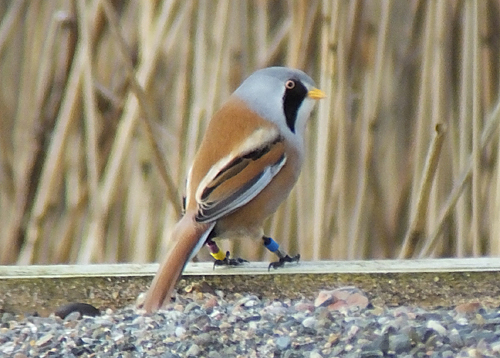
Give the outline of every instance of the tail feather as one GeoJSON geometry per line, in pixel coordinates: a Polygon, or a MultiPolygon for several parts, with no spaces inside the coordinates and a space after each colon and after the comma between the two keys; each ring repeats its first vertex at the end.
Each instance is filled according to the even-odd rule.
{"type": "Polygon", "coordinates": [[[175,243],[168,253],[165,260],[160,267],[148,291],[144,302],[143,307],[148,313],[159,309],[162,305],[165,299],[171,295],[176,283],[182,272],[186,263],[196,252],[202,245],[200,242],[213,227],[213,223],[197,223],[194,219],[194,215],[186,213],[182,219],[176,224],[172,235],[172,239],[175,243]]]}

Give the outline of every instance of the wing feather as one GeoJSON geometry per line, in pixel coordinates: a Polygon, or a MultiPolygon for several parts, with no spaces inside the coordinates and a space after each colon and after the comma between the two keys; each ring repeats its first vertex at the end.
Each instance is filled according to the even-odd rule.
{"type": "Polygon", "coordinates": [[[222,159],[220,164],[213,167],[221,168],[215,173],[209,173],[211,178],[206,177],[200,182],[205,186],[197,188],[198,211],[195,220],[201,223],[214,221],[228,214],[252,200],[266,187],[287,161],[283,139],[279,134],[263,142],[258,142],[253,147],[246,145],[244,151],[240,151],[238,156],[222,159]]]}

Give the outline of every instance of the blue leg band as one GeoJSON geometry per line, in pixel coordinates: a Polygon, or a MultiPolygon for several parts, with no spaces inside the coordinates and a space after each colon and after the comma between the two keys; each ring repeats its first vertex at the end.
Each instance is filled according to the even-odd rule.
{"type": "Polygon", "coordinates": [[[267,249],[272,252],[276,252],[278,250],[279,246],[279,244],[271,238],[267,237],[265,237],[264,240],[264,244],[267,249]]]}

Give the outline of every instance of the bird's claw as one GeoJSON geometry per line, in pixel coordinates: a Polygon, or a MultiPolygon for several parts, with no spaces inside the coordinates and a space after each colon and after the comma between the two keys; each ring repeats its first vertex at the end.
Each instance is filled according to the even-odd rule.
{"type": "Polygon", "coordinates": [[[249,261],[246,260],[241,258],[230,258],[230,252],[228,251],[227,250],[225,258],[222,260],[215,260],[214,263],[214,270],[216,266],[238,266],[249,261]]]}
{"type": "Polygon", "coordinates": [[[300,254],[294,255],[296,256],[291,257],[288,255],[285,256],[280,258],[278,261],[274,262],[271,262],[269,265],[268,270],[269,272],[271,268],[276,269],[282,267],[287,263],[295,262],[299,262],[300,258],[300,254]]]}

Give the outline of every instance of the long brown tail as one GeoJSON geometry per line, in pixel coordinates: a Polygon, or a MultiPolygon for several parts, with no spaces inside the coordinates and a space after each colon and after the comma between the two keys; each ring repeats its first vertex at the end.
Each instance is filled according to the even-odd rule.
{"type": "Polygon", "coordinates": [[[144,302],[143,307],[148,313],[159,309],[162,305],[165,299],[170,296],[178,279],[181,274],[186,263],[193,253],[204,233],[214,225],[210,223],[199,224],[194,219],[194,214],[190,213],[186,213],[182,219],[175,226],[172,236],[172,241],[176,242],[168,253],[166,258],[160,267],[148,291],[144,302]]]}

